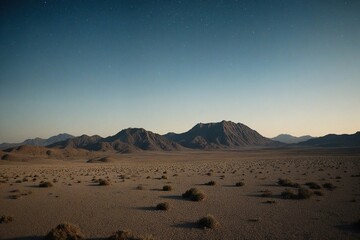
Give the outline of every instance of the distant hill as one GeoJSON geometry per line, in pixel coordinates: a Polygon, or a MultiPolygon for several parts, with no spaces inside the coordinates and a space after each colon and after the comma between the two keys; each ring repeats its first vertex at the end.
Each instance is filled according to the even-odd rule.
{"type": "Polygon", "coordinates": [[[360,147],[360,131],[357,132],[353,134],[341,134],[343,135],[330,134],[322,137],[314,138],[304,142],[298,143],[298,145],[303,146],[324,147],[360,147]]]}
{"type": "Polygon", "coordinates": [[[55,136],[53,136],[47,139],[37,138],[32,139],[28,139],[20,143],[4,143],[0,144],[0,149],[4,149],[11,148],[23,145],[40,146],[47,146],[57,142],[62,141],[73,138],[75,137],[69,134],[63,133],[64,134],[59,134],[55,136]]]}
{"type": "Polygon", "coordinates": [[[276,137],[272,138],[272,140],[277,141],[288,144],[292,144],[306,141],[313,138],[312,136],[307,135],[299,137],[297,137],[287,134],[281,134],[276,137]]]}
{"type": "Polygon", "coordinates": [[[191,129],[184,133],[179,134],[171,133],[164,135],[165,137],[178,143],[185,147],[189,148],[202,149],[226,149],[237,148],[245,146],[272,146],[281,145],[281,143],[272,140],[264,137],[254,130],[241,123],[234,123],[230,121],[223,121],[216,123],[208,123],[206,124],[200,123],[196,125],[191,129]]]}
{"type": "Polygon", "coordinates": [[[127,153],[144,150],[150,150],[154,151],[159,150],[165,151],[178,150],[182,149],[182,146],[160,135],[146,130],[142,128],[129,128],[121,131],[115,135],[105,138],[103,138],[97,135],[91,136],[84,135],[70,139],[60,142],[49,145],[49,147],[60,148],[79,148],[94,151],[116,151],[124,153],[127,153]]]}

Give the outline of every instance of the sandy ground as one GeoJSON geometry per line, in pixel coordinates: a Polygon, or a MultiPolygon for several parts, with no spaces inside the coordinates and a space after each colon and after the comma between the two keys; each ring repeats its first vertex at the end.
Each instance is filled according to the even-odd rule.
{"type": "Polygon", "coordinates": [[[78,224],[88,239],[102,239],[121,229],[130,229],[138,235],[152,234],[157,239],[360,239],[360,231],[352,224],[360,219],[360,151],[334,150],[269,149],[265,150],[249,150],[229,152],[194,152],[160,153],[115,154],[111,156],[114,161],[110,163],[86,163],[86,159],[66,161],[42,160],[24,163],[18,162],[0,161],[0,215],[12,216],[14,220],[9,223],[0,224],[0,239],[40,239],[52,228],[60,223],[67,222],[78,224]],[[321,184],[329,182],[336,186],[335,190],[319,189],[325,196],[313,196],[309,199],[301,200],[287,200],[280,197],[281,192],[291,188],[277,185],[278,178],[287,178],[301,185],[311,181],[321,184]],[[210,229],[204,230],[197,227],[196,220],[208,214],[214,215],[221,225],[218,229],[210,229]],[[199,188],[206,193],[206,199],[200,202],[194,202],[182,198],[181,194],[191,187],[199,188]],[[159,211],[154,208],[159,202],[168,202],[171,206],[169,211],[159,211]],[[108,179],[112,183],[108,186],[98,186],[93,179],[108,179]],[[38,188],[40,181],[55,182],[52,188],[38,188]],[[269,190],[274,194],[270,197],[261,197],[263,190],[269,190]],[[162,191],[163,185],[172,185],[173,191],[162,191]],[[241,180],[246,184],[240,188],[233,185],[241,180]],[[215,186],[203,185],[212,180],[216,182],[215,186]],[[142,190],[136,189],[140,185],[144,186],[142,190]],[[268,204],[269,199],[276,203],[268,204]]]}

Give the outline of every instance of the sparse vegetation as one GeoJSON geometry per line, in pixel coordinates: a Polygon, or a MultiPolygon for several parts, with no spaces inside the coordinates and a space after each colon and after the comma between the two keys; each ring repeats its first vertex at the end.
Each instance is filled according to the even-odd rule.
{"type": "Polygon", "coordinates": [[[321,189],[321,186],[318,184],[314,182],[308,182],[304,185],[306,185],[311,189],[321,189]]]}
{"type": "Polygon", "coordinates": [[[205,184],[205,185],[212,186],[216,185],[216,182],[214,181],[210,181],[206,183],[205,184]]]}
{"type": "Polygon", "coordinates": [[[99,186],[105,186],[110,185],[110,182],[108,180],[100,179],[98,180],[99,186]]]}
{"type": "Polygon", "coordinates": [[[172,186],[168,185],[164,185],[162,189],[164,191],[172,191],[172,186]]]}
{"type": "Polygon", "coordinates": [[[245,185],[244,182],[243,182],[239,181],[241,182],[237,182],[236,181],[235,186],[240,187],[245,185]]]}
{"type": "Polygon", "coordinates": [[[0,217],[0,224],[5,223],[9,223],[13,221],[14,219],[14,218],[10,216],[6,216],[4,215],[0,217]]]}
{"type": "Polygon", "coordinates": [[[293,190],[287,189],[281,193],[281,197],[285,199],[307,199],[311,197],[313,193],[309,190],[304,188],[299,188],[297,194],[292,191],[293,190]]]}
{"type": "Polygon", "coordinates": [[[42,188],[46,188],[51,187],[54,185],[50,182],[41,182],[38,186],[42,188]]]}
{"type": "Polygon", "coordinates": [[[261,197],[271,197],[273,195],[272,191],[268,190],[263,190],[265,191],[262,191],[261,197]]]}
{"type": "Polygon", "coordinates": [[[186,191],[186,192],[182,194],[182,197],[187,198],[193,201],[203,201],[201,200],[205,199],[205,194],[200,190],[196,188],[192,188],[186,191]]]}
{"type": "Polygon", "coordinates": [[[144,190],[144,186],[140,184],[141,185],[139,185],[135,188],[138,190],[144,190]]]}
{"type": "Polygon", "coordinates": [[[49,240],[81,240],[85,239],[84,235],[79,227],[69,223],[63,223],[65,224],[60,224],[55,228],[50,231],[46,236],[46,239],[49,240]]]}
{"type": "Polygon", "coordinates": [[[215,218],[213,215],[208,214],[208,215],[198,220],[198,226],[203,229],[207,229],[207,228],[211,229],[215,229],[219,227],[220,225],[220,224],[215,218]]]}
{"type": "Polygon", "coordinates": [[[323,187],[329,190],[333,190],[337,187],[331,183],[326,183],[322,185],[324,186],[323,187]]]}
{"type": "Polygon", "coordinates": [[[111,236],[107,239],[110,240],[154,240],[154,238],[150,235],[142,237],[136,236],[129,230],[120,230],[116,232],[111,236]]]}
{"type": "Polygon", "coordinates": [[[170,207],[169,203],[165,202],[161,203],[159,203],[156,207],[157,210],[165,210],[165,211],[170,209],[170,207]]]}
{"type": "Polygon", "coordinates": [[[289,187],[298,188],[300,187],[300,184],[291,182],[289,179],[285,179],[279,178],[278,180],[278,184],[281,186],[289,187]]]}

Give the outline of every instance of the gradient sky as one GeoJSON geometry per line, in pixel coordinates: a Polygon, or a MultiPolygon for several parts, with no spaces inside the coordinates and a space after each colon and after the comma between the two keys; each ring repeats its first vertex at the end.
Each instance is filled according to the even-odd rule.
{"type": "Polygon", "coordinates": [[[296,136],[308,134],[318,136],[330,133],[353,133],[360,130],[360,1],[317,1],[313,0],[255,1],[199,1],[195,0],[169,1],[109,1],[105,0],[93,1],[68,0],[62,1],[30,1],[0,1],[0,142],[19,142],[27,138],[42,137],[46,138],[59,133],[82,134],[107,136],[129,127],[140,127],[162,134],[171,131],[183,133],[199,122],[216,122],[224,119],[245,124],[267,137],[273,137],[281,133],[289,133],[296,136]]]}

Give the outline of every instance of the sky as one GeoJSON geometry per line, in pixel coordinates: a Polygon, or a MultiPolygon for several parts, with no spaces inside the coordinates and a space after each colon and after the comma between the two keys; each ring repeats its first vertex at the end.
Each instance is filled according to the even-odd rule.
{"type": "Polygon", "coordinates": [[[109,136],[129,127],[141,127],[160,134],[171,132],[185,132],[198,123],[217,122],[224,120],[243,123],[266,137],[273,137],[284,132],[297,136],[305,135],[320,136],[332,133],[354,133],[360,130],[360,0],[346,1],[286,0],[250,1],[214,0],[149,1],[131,0],[127,1],[89,0],[36,1],[0,0],[0,142],[19,142],[28,138],[41,137],[45,138],[61,133],[109,136]]]}

